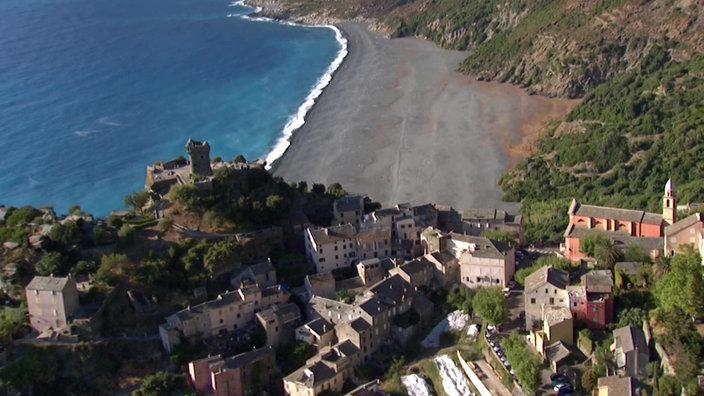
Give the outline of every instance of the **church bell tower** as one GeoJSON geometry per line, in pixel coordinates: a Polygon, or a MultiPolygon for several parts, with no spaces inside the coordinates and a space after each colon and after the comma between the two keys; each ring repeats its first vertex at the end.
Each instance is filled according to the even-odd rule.
{"type": "Polygon", "coordinates": [[[663,210],[662,215],[663,219],[668,225],[672,225],[675,220],[676,209],[676,205],[674,193],[674,186],[671,178],[666,183],[663,199],[663,210]]]}

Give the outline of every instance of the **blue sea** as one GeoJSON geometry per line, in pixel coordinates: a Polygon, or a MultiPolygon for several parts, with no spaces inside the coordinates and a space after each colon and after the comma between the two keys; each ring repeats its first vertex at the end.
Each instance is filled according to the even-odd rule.
{"type": "Polygon", "coordinates": [[[254,9],[222,0],[1,0],[0,5],[0,140],[3,148],[0,161],[0,205],[51,205],[61,214],[76,202],[86,211],[102,217],[114,209],[124,209],[124,195],[143,188],[146,165],[185,154],[184,145],[188,138],[210,141],[211,155],[231,159],[242,153],[247,159],[266,158],[270,161],[280,156],[287,146],[290,134],[303,123],[304,117],[346,52],[345,42],[336,30],[323,27],[305,27],[246,18],[254,9]]]}

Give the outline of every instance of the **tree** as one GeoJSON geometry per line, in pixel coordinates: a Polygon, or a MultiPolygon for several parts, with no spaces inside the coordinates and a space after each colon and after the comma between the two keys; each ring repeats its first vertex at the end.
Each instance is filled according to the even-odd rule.
{"type": "Polygon", "coordinates": [[[30,206],[25,206],[18,208],[9,208],[6,220],[6,225],[11,228],[18,225],[22,225],[26,224],[30,222],[39,215],[39,212],[34,208],[30,206]]]}
{"type": "Polygon", "coordinates": [[[481,236],[489,239],[501,242],[508,244],[512,244],[516,242],[516,237],[513,233],[506,231],[502,230],[490,229],[486,229],[482,231],[481,236]]]}
{"type": "Polygon", "coordinates": [[[315,355],[316,351],[314,347],[304,342],[297,341],[285,349],[283,354],[282,354],[285,358],[285,362],[288,368],[292,370],[300,367],[304,365],[309,358],[315,355]]]}
{"type": "Polygon", "coordinates": [[[55,275],[56,276],[64,276],[68,271],[66,259],[59,252],[45,252],[40,259],[35,265],[35,270],[38,275],[43,276],[55,275]]]}
{"type": "Polygon", "coordinates": [[[508,316],[508,311],[507,302],[502,290],[498,287],[479,288],[472,300],[472,307],[485,321],[492,325],[496,325],[506,320],[508,316]]]}
{"type": "Polygon", "coordinates": [[[579,244],[579,249],[585,256],[590,257],[595,257],[597,247],[602,246],[608,246],[613,244],[609,238],[603,234],[599,232],[592,232],[580,239],[579,244]]]}
{"type": "Polygon", "coordinates": [[[182,376],[169,372],[161,371],[146,377],[145,378],[140,388],[142,395],[147,396],[167,396],[179,393],[179,391],[186,386],[182,376]]]}
{"type": "Polygon", "coordinates": [[[69,220],[63,223],[58,223],[53,225],[48,235],[49,239],[53,241],[61,244],[66,245],[73,243],[77,241],[79,237],[79,229],[77,225],[74,221],[69,220]]]}
{"type": "Polygon", "coordinates": [[[237,163],[242,164],[247,162],[246,158],[241,154],[240,154],[235,157],[234,162],[237,163]]]}
{"type": "Polygon", "coordinates": [[[598,261],[600,268],[611,269],[614,267],[616,262],[620,261],[623,257],[621,250],[610,241],[599,244],[595,246],[594,251],[593,257],[598,261]]]}
{"type": "Polygon", "coordinates": [[[168,194],[171,200],[175,202],[183,205],[187,208],[191,210],[199,209],[201,205],[201,201],[200,192],[196,186],[189,184],[179,184],[172,186],[168,194]]]}
{"type": "Polygon", "coordinates": [[[618,320],[617,327],[633,326],[641,328],[646,317],[646,312],[642,309],[638,307],[631,308],[627,308],[621,311],[618,315],[618,320]]]}
{"type": "Polygon", "coordinates": [[[656,283],[654,289],[654,294],[658,302],[659,306],[666,310],[671,310],[675,308],[679,308],[688,315],[694,317],[699,317],[704,316],[704,307],[701,303],[704,299],[704,280],[702,276],[701,259],[699,253],[690,245],[685,245],[681,247],[681,252],[677,253],[672,259],[670,263],[670,270],[663,275],[656,283]]]}
{"type": "Polygon", "coordinates": [[[452,288],[448,293],[446,301],[450,307],[456,310],[461,310],[465,313],[469,315],[473,314],[472,302],[472,298],[474,294],[473,290],[466,287],[460,287],[452,288]]]}
{"type": "Polygon", "coordinates": [[[331,183],[327,188],[326,194],[331,197],[335,198],[339,198],[346,195],[347,193],[342,187],[340,183],[331,183]]]}
{"type": "Polygon", "coordinates": [[[117,233],[119,241],[122,246],[130,246],[134,242],[136,230],[127,224],[123,224],[121,228],[119,229],[117,233]]]}
{"type": "Polygon", "coordinates": [[[116,275],[120,272],[129,264],[129,260],[125,254],[121,254],[102,255],[101,262],[95,276],[95,280],[111,284],[116,280],[116,275]]]}
{"type": "Polygon", "coordinates": [[[223,240],[215,243],[209,247],[203,259],[204,268],[209,272],[211,276],[216,276],[225,271],[231,270],[241,265],[238,245],[229,240],[223,240]]]}
{"type": "Polygon", "coordinates": [[[135,211],[142,212],[143,207],[147,204],[151,197],[150,193],[145,190],[140,190],[127,195],[124,198],[124,202],[125,206],[132,206],[135,211]]]}
{"type": "Polygon", "coordinates": [[[315,194],[319,196],[323,196],[325,193],[325,186],[322,184],[314,183],[311,191],[315,194]]]}
{"type": "Polygon", "coordinates": [[[587,369],[582,377],[581,382],[582,386],[587,392],[591,392],[591,391],[597,384],[597,376],[595,372],[592,368],[588,368],[590,369],[587,369]]]}

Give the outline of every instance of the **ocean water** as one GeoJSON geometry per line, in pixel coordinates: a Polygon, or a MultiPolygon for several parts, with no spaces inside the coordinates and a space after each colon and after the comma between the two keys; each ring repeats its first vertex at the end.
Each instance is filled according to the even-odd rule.
{"type": "Polygon", "coordinates": [[[297,127],[346,51],[344,41],[334,29],[296,26],[246,18],[251,8],[221,0],[0,0],[0,139],[3,149],[0,165],[0,205],[50,205],[63,214],[73,202],[99,217],[124,207],[123,196],[143,187],[146,165],[185,154],[184,144],[188,138],[210,141],[212,155],[232,160],[239,153],[250,159],[260,157],[272,160],[284,152],[289,134],[297,127]]]}

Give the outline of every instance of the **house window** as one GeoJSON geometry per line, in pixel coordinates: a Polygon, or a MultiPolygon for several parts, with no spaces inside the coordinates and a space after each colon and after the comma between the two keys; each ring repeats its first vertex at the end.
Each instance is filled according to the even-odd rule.
{"type": "Polygon", "coordinates": [[[550,297],[552,298],[549,298],[549,303],[550,305],[554,305],[554,298],[550,297]]]}
{"type": "Polygon", "coordinates": [[[219,321],[220,324],[223,324],[223,320],[222,317],[219,321]]]}
{"type": "Polygon", "coordinates": [[[320,255],[321,254],[323,254],[323,250],[321,247],[319,250],[320,255]]]}
{"type": "Polygon", "coordinates": [[[545,288],[545,292],[547,295],[548,292],[548,288],[545,288]]]}
{"type": "Polygon", "coordinates": [[[477,277],[476,280],[477,283],[480,283],[481,281],[481,277],[477,277]]]}
{"type": "Polygon", "coordinates": [[[325,258],[324,257],[320,257],[322,258],[319,258],[319,262],[325,262],[325,258]]]}
{"type": "Polygon", "coordinates": [[[535,304],[536,303],[536,299],[535,298],[531,298],[530,302],[531,304],[535,304]]]}

